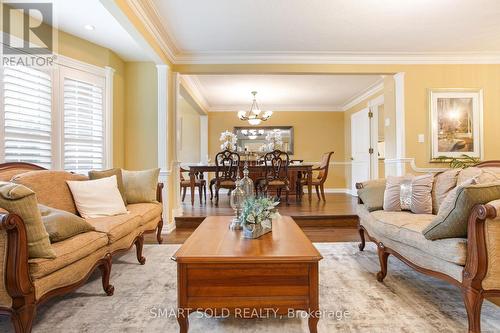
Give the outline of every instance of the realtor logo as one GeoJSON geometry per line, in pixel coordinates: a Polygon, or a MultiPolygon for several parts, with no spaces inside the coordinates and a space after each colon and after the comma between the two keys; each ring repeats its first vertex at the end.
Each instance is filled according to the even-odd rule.
{"type": "Polygon", "coordinates": [[[47,55],[52,54],[53,48],[53,3],[23,3],[13,2],[5,3],[2,3],[2,10],[3,46],[3,53],[13,55],[24,55],[28,54],[37,55],[47,55]]]}

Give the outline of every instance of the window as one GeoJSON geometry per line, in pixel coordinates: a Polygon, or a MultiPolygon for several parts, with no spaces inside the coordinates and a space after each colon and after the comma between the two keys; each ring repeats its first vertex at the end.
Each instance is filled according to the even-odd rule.
{"type": "Polygon", "coordinates": [[[5,162],[25,161],[49,168],[52,162],[51,117],[52,105],[51,101],[52,87],[51,76],[46,72],[28,67],[18,66],[14,67],[4,67],[3,75],[4,102],[3,125],[4,142],[3,153],[5,162]]]}
{"type": "Polygon", "coordinates": [[[3,96],[1,96],[0,121],[0,162],[29,162],[48,168],[65,170],[84,173],[92,169],[100,169],[111,167],[111,128],[110,123],[112,106],[107,98],[111,99],[110,88],[112,81],[107,70],[84,64],[82,69],[89,68],[89,71],[75,68],[81,63],[67,59],[71,67],[61,64],[50,70],[46,70],[30,67],[16,66],[3,68],[3,96]]]}

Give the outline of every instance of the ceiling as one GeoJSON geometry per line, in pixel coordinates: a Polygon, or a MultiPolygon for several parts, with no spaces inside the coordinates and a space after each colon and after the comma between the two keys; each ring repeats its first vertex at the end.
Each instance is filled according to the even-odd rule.
{"type": "Polygon", "coordinates": [[[145,51],[137,45],[135,41],[101,3],[99,0],[52,0],[54,13],[55,24],[58,29],[112,50],[118,54],[124,61],[145,61],[150,60],[145,51]],[[84,29],[84,25],[93,25],[96,29],[92,31],[84,29]]]}
{"type": "Polygon", "coordinates": [[[214,56],[218,55],[254,57],[260,55],[315,55],[330,54],[356,56],[412,55],[489,54],[500,55],[500,0],[420,0],[416,1],[386,0],[369,1],[335,0],[210,0],[142,0],[154,8],[159,23],[172,49],[178,50],[178,60],[190,60],[189,55],[214,56]]]}
{"type": "Polygon", "coordinates": [[[258,91],[257,100],[262,110],[283,111],[343,111],[346,104],[367,91],[382,86],[382,77],[378,75],[182,75],[190,90],[195,92],[208,111],[232,111],[250,108],[252,101],[251,91],[258,91]]]}

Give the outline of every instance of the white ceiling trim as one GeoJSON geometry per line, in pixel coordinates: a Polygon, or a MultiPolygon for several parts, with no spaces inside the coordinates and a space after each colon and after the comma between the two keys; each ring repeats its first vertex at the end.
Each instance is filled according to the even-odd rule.
{"type": "Polygon", "coordinates": [[[175,64],[177,61],[177,55],[181,52],[175,39],[172,34],[169,33],[159,19],[160,17],[153,3],[149,0],[143,0],[139,1],[135,0],[127,0],[127,3],[137,16],[144,24],[146,28],[158,42],[162,50],[170,61],[175,64]]]}
{"type": "Polygon", "coordinates": [[[203,93],[202,94],[202,89],[203,89],[199,80],[196,76],[191,76],[181,75],[181,84],[183,84],[189,93],[193,94],[193,99],[200,104],[201,108],[206,111],[208,110],[209,111],[211,107],[210,106],[203,93]]]}
{"type": "Polygon", "coordinates": [[[500,64],[500,52],[395,52],[391,53],[371,52],[253,52],[243,51],[205,52],[189,53],[180,49],[179,44],[161,21],[158,11],[151,0],[126,0],[137,16],[143,21],[149,31],[158,41],[162,49],[173,64],[500,64]]]}
{"type": "Polygon", "coordinates": [[[182,53],[175,55],[174,64],[500,64],[500,52],[450,53],[356,53],[334,52],[199,52],[197,53],[182,53]]]}
{"type": "MultiPolygon", "coordinates": [[[[343,106],[329,106],[307,105],[297,105],[293,106],[281,105],[272,105],[266,104],[264,110],[270,110],[274,112],[301,112],[305,111],[312,112],[344,112],[343,106]]],[[[240,110],[248,110],[252,104],[247,104],[245,105],[227,105],[213,106],[209,107],[208,112],[236,112],[240,110]]]]}
{"type": "Polygon", "coordinates": [[[360,103],[364,100],[377,93],[383,90],[384,88],[384,79],[382,78],[377,82],[363,91],[362,91],[354,96],[351,97],[342,107],[342,111],[346,111],[356,105],[360,103]]]}

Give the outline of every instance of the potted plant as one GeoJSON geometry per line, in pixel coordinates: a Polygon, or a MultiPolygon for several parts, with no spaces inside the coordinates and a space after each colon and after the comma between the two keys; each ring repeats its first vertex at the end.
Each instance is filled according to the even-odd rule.
{"type": "Polygon", "coordinates": [[[257,238],[271,231],[272,229],[272,219],[279,216],[276,206],[279,204],[279,201],[265,197],[261,197],[257,198],[249,198],[243,203],[243,207],[241,215],[241,223],[243,230],[243,238],[257,238]]]}

